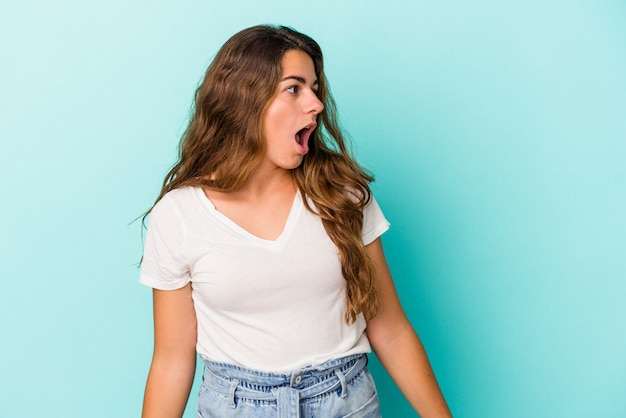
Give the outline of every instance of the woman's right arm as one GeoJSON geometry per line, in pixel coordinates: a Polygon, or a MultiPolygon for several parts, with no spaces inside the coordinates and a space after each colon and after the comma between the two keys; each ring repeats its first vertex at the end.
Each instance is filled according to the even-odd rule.
{"type": "Polygon", "coordinates": [[[197,329],[195,311],[191,294],[191,283],[180,289],[168,291],[153,289],[154,328],[154,351],[145,391],[142,418],[167,418],[182,417],[189,395],[195,374],[197,329]]]}

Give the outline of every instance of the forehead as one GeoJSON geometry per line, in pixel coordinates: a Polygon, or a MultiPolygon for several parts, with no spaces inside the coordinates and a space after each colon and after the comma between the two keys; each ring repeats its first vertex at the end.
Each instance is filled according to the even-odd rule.
{"type": "Polygon", "coordinates": [[[307,53],[299,50],[288,50],[283,56],[281,63],[282,75],[283,77],[290,76],[296,76],[304,78],[308,82],[313,83],[317,78],[313,61],[307,53]]]}

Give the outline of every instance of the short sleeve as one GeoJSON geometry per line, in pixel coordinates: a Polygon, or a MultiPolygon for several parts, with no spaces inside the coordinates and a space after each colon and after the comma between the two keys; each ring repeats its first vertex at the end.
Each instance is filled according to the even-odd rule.
{"type": "Polygon", "coordinates": [[[173,203],[166,194],[150,212],[139,281],[144,285],[161,290],[174,290],[184,287],[190,280],[189,266],[184,256],[184,238],[185,234],[183,220],[173,203]]]}
{"type": "Polygon", "coordinates": [[[375,240],[389,229],[390,225],[374,197],[373,196],[370,202],[364,209],[363,229],[362,238],[364,245],[368,245],[375,240]]]}

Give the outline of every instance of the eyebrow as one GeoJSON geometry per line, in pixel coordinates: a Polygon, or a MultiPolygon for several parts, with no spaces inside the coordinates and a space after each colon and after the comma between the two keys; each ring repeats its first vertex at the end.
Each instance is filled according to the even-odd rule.
{"type": "MultiPolygon", "coordinates": [[[[287,76],[281,79],[280,82],[283,82],[289,80],[295,80],[303,84],[306,84],[306,80],[302,77],[298,76],[293,75],[295,76],[287,76]]],[[[319,85],[319,80],[315,79],[312,85],[319,85]]]]}

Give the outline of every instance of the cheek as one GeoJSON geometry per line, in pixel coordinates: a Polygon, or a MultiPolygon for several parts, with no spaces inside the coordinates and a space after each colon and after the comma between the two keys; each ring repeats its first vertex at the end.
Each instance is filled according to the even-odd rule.
{"type": "Polygon", "coordinates": [[[272,132],[276,129],[276,112],[271,109],[267,109],[267,111],[263,117],[263,132],[266,136],[272,132]]]}
{"type": "Polygon", "coordinates": [[[285,133],[290,132],[291,128],[289,122],[289,116],[287,112],[281,111],[276,111],[267,115],[265,121],[265,126],[264,128],[267,133],[273,132],[278,133],[285,133]]]}
{"type": "Polygon", "coordinates": [[[275,130],[280,119],[280,113],[276,107],[269,107],[263,119],[264,129],[265,132],[270,132],[275,130]]]}

